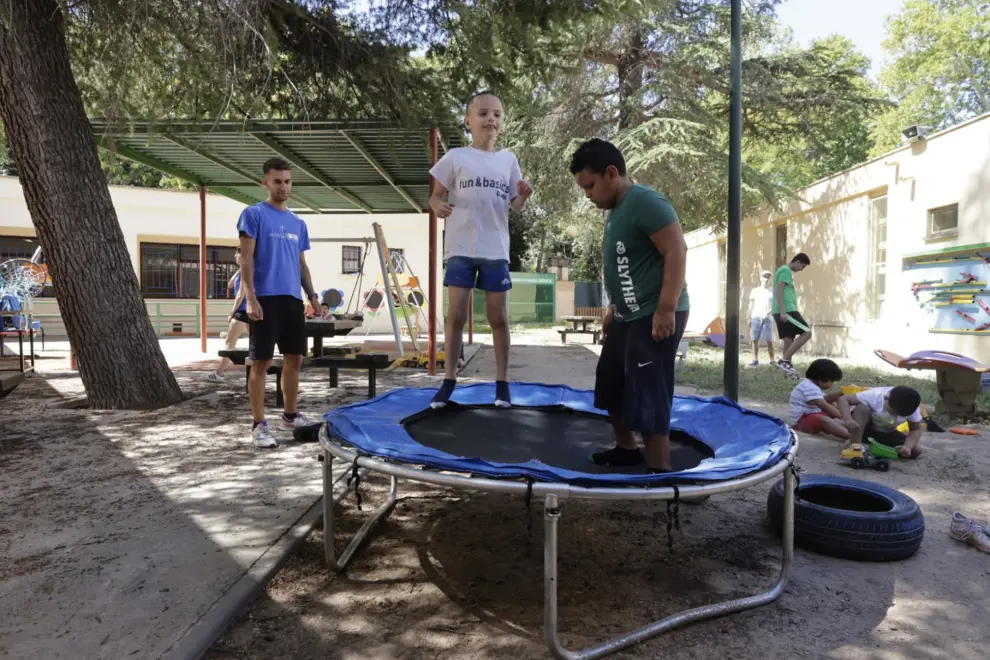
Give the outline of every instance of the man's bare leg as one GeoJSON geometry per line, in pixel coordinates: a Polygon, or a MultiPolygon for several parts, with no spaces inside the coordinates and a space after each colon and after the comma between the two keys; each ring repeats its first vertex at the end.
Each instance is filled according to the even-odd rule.
{"type": "Polygon", "coordinates": [[[781,339],[782,343],[782,359],[787,359],[783,356],[786,356],[787,352],[791,346],[793,342],[793,337],[785,337],[781,339]]]}
{"type": "Polygon", "coordinates": [[[793,340],[789,345],[785,345],[785,350],[782,359],[788,362],[790,361],[792,356],[811,339],[811,332],[806,332],[793,339],[793,340]]]}
{"type": "Polygon", "coordinates": [[[507,297],[505,292],[486,292],[486,315],[493,334],[493,345],[496,363],[496,381],[507,381],[508,358],[510,346],[510,337],[506,306],[507,297]]]}
{"type": "Polygon", "coordinates": [[[258,361],[257,360],[252,362],[249,380],[249,395],[254,424],[258,424],[265,421],[264,402],[266,377],[268,370],[272,363],[272,360],[258,361]]]}
{"type": "Polygon", "coordinates": [[[623,421],[620,417],[611,416],[610,418],[617,446],[629,450],[634,450],[638,449],[635,436],[625,425],[623,421]]]}
{"type": "Polygon", "coordinates": [[[775,356],[774,351],[773,342],[772,340],[767,342],[767,348],[770,362],[775,362],[775,356]]]}
{"type": "Polygon", "coordinates": [[[300,376],[301,367],[303,362],[303,355],[283,355],[283,367],[281,375],[281,385],[284,401],[284,413],[287,415],[293,415],[297,413],[300,376]]]}
{"type": "Polygon", "coordinates": [[[759,360],[759,341],[752,341],[752,347],[754,363],[759,360]]]}

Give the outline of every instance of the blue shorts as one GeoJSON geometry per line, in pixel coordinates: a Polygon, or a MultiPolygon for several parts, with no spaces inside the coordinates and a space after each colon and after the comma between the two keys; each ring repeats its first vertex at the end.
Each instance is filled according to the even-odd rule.
{"type": "Polygon", "coordinates": [[[762,319],[755,318],[751,320],[751,340],[755,342],[763,341],[766,342],[773,342],[773,321],[772,317],[766,317],[762,319]]]}
{"type": "Polygon", "coordinates": [[[444,286],[450,286],[483,290],[493,292],[504,292],[512,288],[508,262],[503,260],[490,260],[466,257],[452,256],[447,260],[444,286]]]}

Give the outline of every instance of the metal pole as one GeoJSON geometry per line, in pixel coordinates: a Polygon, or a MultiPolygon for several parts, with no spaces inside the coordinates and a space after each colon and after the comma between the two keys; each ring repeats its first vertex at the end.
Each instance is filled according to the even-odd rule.
{"type": "Polygon", "coordinates": [[[726,327],[726,340],[724,362],[724,392],[726,397],[734,401],[738,401],[739,353],[740,273],[741,232],[741,176],[742,82],[741,67],[742,15],[741,0],[731,0],[731,79],[728,222],[727,228],[726,327]]]}
{"type": "MultiPolygon", "coordinates": [[[[443,306],[437,304],[437,217],[431,206],[429,212],[429,231],[428,304],[430,308],[428,323],[428,372],[431,376],[436,375],[436,366],[437,346],[436,342],[437,326],[437,310],[443,306]]],[[[430,150],[431,168],[438,160],[438,146],[439,140],[438,129],[434,128],[430,130],[430,150]]],[[[430,175],[429,184],[429,190],[431,197],[434,191],[435,179],[430,175]]]]}
{"type": "Polygon", "coordinates": [[[200,325],[201,353],[207,353],[207,280],[206,265],[207,257],[206,234],[206,186],[200,185],[200,208],[201,212],[200,225],[200,279],[200,325]]]}

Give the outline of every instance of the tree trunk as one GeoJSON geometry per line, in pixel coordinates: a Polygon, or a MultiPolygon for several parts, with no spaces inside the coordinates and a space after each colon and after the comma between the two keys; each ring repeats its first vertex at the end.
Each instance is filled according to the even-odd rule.
{"type": "Polygon", "coordinates": [[[21,0],[0,4],[0,112],[28,206],[51,273],[55,293],[91,406],[103,409],[148,409],[180,401],[182,393],[163,355],[140,292],[139,285],[101,168],[95,143],[71,68],[64,36],[64,17],[56,0],[21,0]]]}
{"type": "Polygon", "coordinates": [[[645,42],[644,31],[642,26],[623,26],[622,31],[623,36],[617,69],[619,100],[619,129],[634,128],[643,122],[643,110],[639,95],[644,84],[644,68],[643,64],[645,55],[644,46],[645,42]]]}

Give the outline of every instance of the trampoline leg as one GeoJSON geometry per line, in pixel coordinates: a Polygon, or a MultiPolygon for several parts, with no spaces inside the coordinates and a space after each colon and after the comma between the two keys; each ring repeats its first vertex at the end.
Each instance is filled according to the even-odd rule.
{"type": "Polygon", "coordinates": [[[669,616],[661,620],[597,645],[578,651],[569,651],[561,645],[558,632],[557,591],[558,587],[557,554],[558,549],[557,526],[561,514],[556,495],[548,495],[545,500],[545,556],[544,579],[545,601],[545,640],[554,657],[564,660],[591,660],[605,657],[666,632],[685,625],[759,607],[773,602],[782,594],[790,575],[793,555],[794,503],[795,476],[789,468],[785,473],[785,493],[783,510],[782,551],[781,573],[777,582],[770,590],[757,595],[699,607],[669,616]]]}
{"type": "Polygon", "coordinates": [[[396,476],[391,476],[390,489],[386,502],[374,512],[370,518],[364,523],[351,540],[341,555],[337,557],[334,545],[335,523],[333,511],[333,492],[335,483],[332,472],[332,454],[324,451],[323,497],[322,504],[324,523],[324,547],[327,564],[335,571],[342,572],[350,560],[375,525],[389,514],[395,505],[397,497],[397,480],[396,476]]]}

